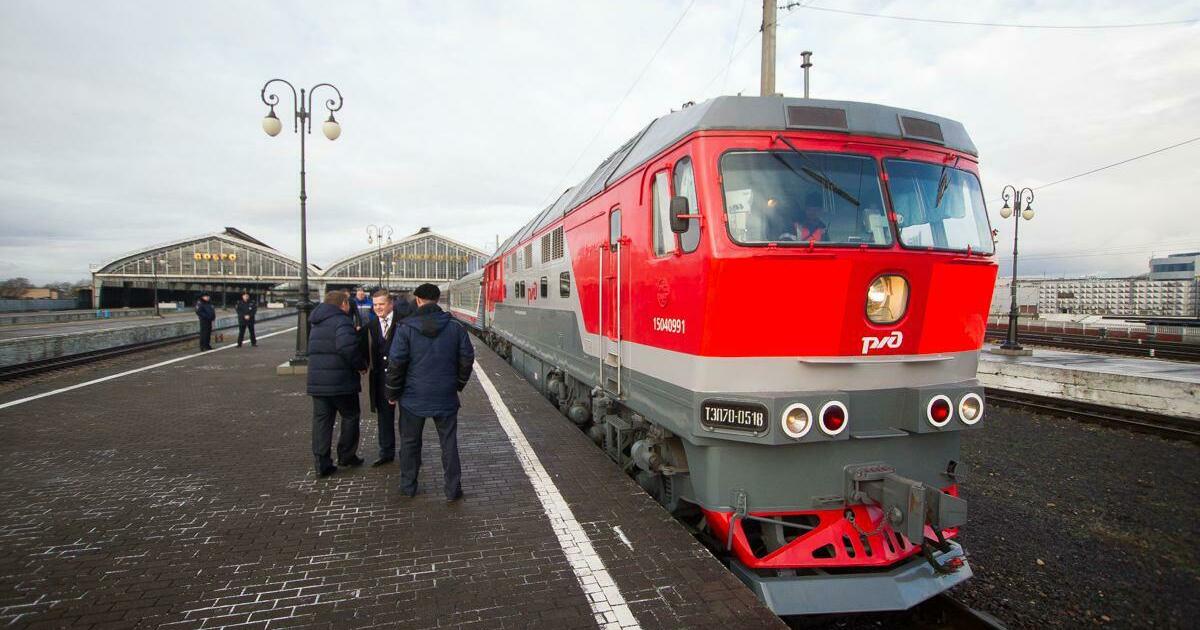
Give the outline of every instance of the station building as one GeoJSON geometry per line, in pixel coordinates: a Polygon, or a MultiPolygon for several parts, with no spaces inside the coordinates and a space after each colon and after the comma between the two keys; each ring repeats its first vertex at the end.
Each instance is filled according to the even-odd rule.
{"type": "MultiPolygon", "coordinates": [[[[92,299],[94,308],[152,307],[156,287],[159,301],[192,303],[204,292],[210,293],[216,305],[233,304],[243,292],[252,293],[260,302],[297,300],[301,266],[299,261],[233,227],[226,227],[223,231],[159,244],[121,255],[103,264],[92,266],[92,299]]],[[[363,286],[383,286],[399,291],[409,290],[424,282],[443,283],[456,279],[481,267],[488,257],[486,253],[433,232],[428,228],[422,228],[416,234],[343,258],[325,270],[310,263],[308,267],[310,299],[317,299],[327,289],[363,286]]]]}

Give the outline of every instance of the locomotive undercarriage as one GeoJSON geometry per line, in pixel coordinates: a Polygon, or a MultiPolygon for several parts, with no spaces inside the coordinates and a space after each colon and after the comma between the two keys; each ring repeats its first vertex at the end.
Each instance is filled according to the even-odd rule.
{"type": "MultiPolygon", "coordinates": [[[[946,484],[925,483],[899,475],[894,467],[863,455],[861,463],[838,470],[845,491],[808,510],[756,509],[754,499],[743,490],[735,490],[724,506],[704,501],[697,495],[687,453],[698,448],[763,451],[761,445],[703,446],[687,443],[665,426],[629,408],[612,393],[579,380],[562,368],[553,367],[489,331],[484,340],[513,365],[648,493],[691,531],[778,614],[806,614],[907,609],[965,580],[973,575],[961,548],[951,540],[965,517],[965,503],[957,498],[956,482],[963,472],[953,460],[939,476],[946,484]],[[852,586],[856,596],[848,597],[842,592],[852,586]]],[[[904,438],[934,442],[933,451],[957,450],[957,435],[935,434],[904,438]]],[[[846,443],[827,446],[846,448],[846,443]]]]}

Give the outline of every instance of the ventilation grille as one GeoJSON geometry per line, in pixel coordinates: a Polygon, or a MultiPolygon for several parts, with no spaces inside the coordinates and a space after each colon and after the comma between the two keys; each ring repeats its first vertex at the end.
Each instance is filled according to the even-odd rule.
{"type": "Polygon", "coordinates": [[[531,269],[533,264],[533,244],[531,243],[525,246],[524,251],[524,269],[531,269]]]}
{"type": "Polygon", "coordinates": [[[908,116],[899,116],[902,133],[904,137],[934,142],[944,145],[944,138],[940,124],[926,120],[908,116]]]}
{"type": "Polygon", "coordinates": [[[847,114],[843,109],[809,106],[787,106],[787,127],[814,128],[819,129],[848,130],[847,114]]]}

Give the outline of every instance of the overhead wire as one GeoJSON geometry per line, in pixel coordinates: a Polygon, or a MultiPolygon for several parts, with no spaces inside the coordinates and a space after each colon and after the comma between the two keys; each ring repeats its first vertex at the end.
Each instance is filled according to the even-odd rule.
{"type": "MultiPolygon", "coordinates": [[[[1200,141],[1200,135],[1171,145],[1163,147],[1132,157],[1056,180],[1045,184],[1028,187],[1032,190],[1041,190],[1062,183],[1076,179],[1122,165],[1148,157],[1195,142],[1200,141]]],[[[1002,201],[1002,198],[998,197],[990,200],[990,202],[997,202],[1002,201]]]]}
{"type": "Polygon", "coordinates": [[[954,20],[890,15],[814,6],[797,2],[786,5],[782,8],[788,9],[797,8],[864,17],[902,21],[954,25],[1003,28],[1043,29],[1066,30],[1088,30],[1121,29],[1183,25],[1200,22],[1200,17],[1156,22],[1109,24],[1077,24],[1073,25],[1031,24],[979,21],[954,20]]]}
{"type": "Polygon", "coordinates": [[[737,40],[745,10],[746,5],[750,0],[741,0],[740,4],[740,8],[732,39],[730,46],[730,50],[729,59],[723,71],[723,75],[721,91],[723,92],[728,78],[728,71],[731,66],[734,57],[737,40]]]}
{"type": "Polygon", "coordinates": [[[691,0],[666,34],[662,41],[644,65],[632,83],[619,100],[602,124],[598,127],[596,132],[580,152],[540,205],[544,206],[548,203],[581,160],[590,148],[600,136],[614,117],[628,97],[636,87],[695,3],[695,0],[691,0]]]}
{"type": "Polygon", "coordinates": [[[1070,176],[1045,184],[1030,188],[1037,190],[1042,190],[1049,187],[1109,169],[1118,166],[1189,144],[1195,142],[1200,141],[1200,135],[1189,139],[1136,156],[1070,176]]]}

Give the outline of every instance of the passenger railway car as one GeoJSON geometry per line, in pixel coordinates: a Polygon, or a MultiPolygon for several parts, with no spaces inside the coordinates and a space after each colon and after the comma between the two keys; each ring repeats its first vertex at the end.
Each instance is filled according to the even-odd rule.
{"type": "Polygon", "coordinates": [[[904,609],[969,578],[972,572],[954,538],[967,516],[956,488],[966,471],[959,452],[960,434],[983,426],[984,392],[975,377],[996,270],[991,233],[977,172],[977,151],[962,125],[945,118],[876,104],[777,97],[718,97],[654,120],[504,243],[482,272],[449,285],[451,312],[466,321],[659,500],[727,558],[730,568],[780,615],[904,609]]]}

